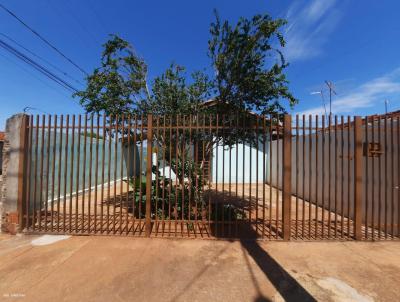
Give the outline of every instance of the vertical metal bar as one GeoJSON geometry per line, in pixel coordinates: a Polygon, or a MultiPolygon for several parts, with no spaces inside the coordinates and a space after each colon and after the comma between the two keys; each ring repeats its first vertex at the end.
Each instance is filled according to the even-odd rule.
{"type": "Polygon", "coordinates": [[[107,189],[107,219],[106,217],[107,225],[107,229],[106,227],[107,235],[110,231],[110,212],[111,192],[111,162],[112,142],[112,127],[113,116],[109,116],[108,131],[108,162],[107,189]]]}
{"type": "Polygon", "coordinates": [[[38,139],[39,131],[39,115],[36,115],[35,139],[35,151],[34,159],[35,157],[34,172],[34,190],[33,197],[34,195],[33,210],[33,230],[35,230],[36,226],[36,219],[38,219],[38,225],[40,226],[41,205],[40,203],[39,208],[39,213],[36,212],[37,194],[37,188],[38,170],[37,172],[38,166],[38,153],[39,137],[38,139]]]}
{"type": "Polygon", "coordinates": [[[57,133],[57,115],[55,115],[54,118],[53,138],[52,158],[52,171],[51,190],[51,222],[50,229],[53,233],[54,213],[55,191],[55,163],[56,159],[57,133]]]}
{"type": "Polygon", "coordinates": [[[146,236],[149,237],[151,233],[151,203],[152,195],[151,197],[152,185],[152,150],[153,132],[152,125],[153,121],[153,117],[150,113],[147,118],[147,158],[146,181],[146,199],[145,228],[146,236]]]}
{"type": "Polygon", "coordinates": [[[258,198],[258,180],[259,182],[258,174],[259,158],[258,160],[259,154],[259,145],[258,147],[259,141],[259,117],[257,114],[256,119],[255,139],[256,145],[256,194],[255,198],[256,216],[255,224],[256,232],[256,236],[258,236],[258,203],[259,205],[258,198]]]}
{"type": "MultiPolygon", "coordinates": [[[[57,182],[58,186],[57,205],[57,232],[61,231],[60,230],[60,209],[61,189],[61,178],[62,162],[62,158],[63,138],[63,122],[64,118],[62,114],[60,117],[60,125],[59,144],[59,150],[58,169],[58,173],[57,182]]],[[[57,131],[56,128],[55,131],[57,131]]]]}
{"type": "MultiPolygon", "coordinates": [[[[382,188],[381,177],[382,171],[381,166],[382,158],[382,154],[378,154],[379,158],[378,159],[378,238],[381,239],[381,230],[382,222],[381,218],[382,206],[382,201],[381,196],[382,198],[381,186],[382,188]]],[[[381,146],[381,130],[382,132],[381,123],[381,117],[378,117],[378,141],[381,146]]]]}
{"type": "Polygon", "coordinates": [[[309,155],[309,169],[308,173],[309,179],[308,198],[309,196],[308,211],[308,238],[311,238],[312,234],[311,228],[312,216],[312,165],[312,132],[313,128],[312,121],[312,115],[309,115],[309,130],[308,134],[309,138],[309,151],[308,149],[309,155]]]}
{"type": "Polygon", "coordinates": [[[218,172],[219,168],[218,161],[218,156],[219,138],[218,134],[219,122],[219,116],[220,115],[216,114],[216,148],[215,146],[216,154],[216,177],[215,190],[215,194],[217,197],[217,199],[215,203],[215,220],[214,224],[215,226],[215,236],[218,236],[218,223],[219,225],[218,216],[218,207],[219,203],[218,190],[218,172]]]}
{"type": "Polygon", "coordinates": [[[99,155],[99,145],[100,125],[100,118],[99,114],[97,114],[96,119],[96,132],[95,153],[95,171],[94,192],[94,206],[93,204],[94,210],[94,233],[97,233],[97,219],[98,193],[98,175],[99,155]]]}
{"type": "Polygon", "coordinates": [[[91,212],[92,194],[91,190],[92,184],[92,165],[93,159],[92,161],[93,145],[93,138],[94,134],[93,132],[94,120],[94,116],[95,115],[91,114],[90,119],[90,132],[89,145],[90,143],[89,150],[89,168],[88,189],[88,233],[91,233],[91,212]]]}
{"type": "MultiPolygon", "coordinates": [[[[246,157],[245,153],[246,149],[246,141],[243,137],[242,145],[243,143],[243,155],[242,172],[243,176],[242,183],[242,200],[241,204],[242,208],[242,223],[245,222],[245,210],[244,212],[245,201],[244,197],[245,183],[246,178],[245,177],[246,173],[245,168],[245,161],[246,157]]],[[[243,121],[243,130],[244,134],[247,134],[246,129],[246,115],[244,114],[242,115],[243,121]]]]}
{"type": "Polygon", "coordinates": [[[326,134],[325,127],[325,115],[322,115],[322,160],[321,158],[322,164],[322,170],[321,168],[322,174],[322,184],[321,186],[322,204],[321,208],[322,212],[322,216],[321,218],[322,222],[321,233],[321,237],[324,238],[325,236],[324,232],[325,228],[325,185],[326,187],[325,180],[325,132],[326,134]]]}
{"type": "Polygon", "coordinates": [[[338,158],[337,153],[337,125],[338,121],[337,119],[337,115],[335,115],[334,137],[334,149],[335,147],[334,154],[334,163],[335,161],[334,170],[334,182],[335,180],[334,189],[334,204],[335,226],[334,237],[337,238],[337,221],[338,217],[337,212],[337,190],[338,192],[337,183],[337,162],[338,158]]]}
{"type": "Polygon", "coordinates": [[[114,123],[115,121],[114,129],[115,133],[114,142],[114,182],[113,189],[114,193],[113,200],[113,213],[112,217],[113,221],[113,234],[117,233],[116,232],[116,216],[117,196],[117,171],[118,163],[117,159],[118,155],[118,129],[119,117],[117,114],[115,117],[114,123]]]}
{"type": "Polygon", "coordinates": [[[302,237],[304,240],[305,236],[305,197],[306,199],[305,190],[306,171],[305,160],[305,151],[306,153],[305,146],[305,142],[306,134],[305,125],[306,123],[305,116],[303,113],[302,120],[302,132],[303,136],[302,143],[302,169],[303,167],[302,176],[302,237]]]}
{"type": "MultiPolygon", "coordinates": [[[[231,205],[232,193],[231,189],[232,183],[232,176],[231,178],[232,170],[232,163],[231,165],[232,159],[232,154],[231,150],[232,150],[231,142],[231,138],[229,138],[230,145],[229,146],[229,194],[228,203],[229,201],[228,208],[228,237],[230,237],[232,236],[231,227],[232,223],[231,216],[231,205]]],[[[232,127],[232,119],[230,116],[229,121],[229,135],[231,135],[232,127]]],[[[256,221],[256,233],[257,231],[257,219],[256,221]]],[[[258,115],[257,117],[257,124],[258,122],[258,115]]],[[[258,194],[257,192],[257,196],[258,198],[258,194]]],[[[258,190],[258,185],[257,188],[258,190]]],[[[257,212],[257,207],[256,210],[257,212]]]]}
{"type": "MultiPolygon", "coordinates": [[[[369,235],[368,227],[369,221],[368,217],[369,211],[369,198],[368,194],[369,188],[369,158],[368,149],[369,143],[368,132],[369,124],[368,126],[369,119],[368,115],[365,118],[365,146],[366,148],[364,156],[365,156],[365,208],[365,239],[368,239],[369,235]]],[[[342,232],[342,236],[343,238],[343,234],[342,232]]],[[[343,213],[343,208],[342,211],[343,213]]]]}
{"type": "MultiPolygon", "coordinates": [[[[279,239],[279,209],[281,205],[279,201],[279,189],[280,177],[279,171],[280,167],[279,163],[280,157],[280,150],[279,143],[281,139],[280,126],[279,124],[280,122],[279,114],[277,114],[277,119],[276,117],[277,122],[276,127],[277,131],[277,179],[276,200],[276,239],[279,239]]],[[[282,163],[282,177],[283,175],[283,161],[282,163]]],[[[283,180],[282,178],[281,183],[282,185],[283,180]]],[[[283,205],[283,199],[282,201],[282,207],[283,205]]],[[[282,143],[283,145],[283,140],[282,143]]]]}
{"type": "Polygon", "coordinates": [[[291,152],[292,147],[291,145],[292,141],[291,132],[291,115],[285,114],[284,117],[283,129],[284,127],[283,136],[283,152],[282,165],[283,163],[282,172],[282,199],[283,205],[282,209],[283,227],[283,240],[290,240],[291,230],[291,215],[290,211],[291,205],[291,165],[292,161],[291,152]]]}
{"type": "MultiPolygon", "coordinates": [[[[378,169],[378,176],[379,174],[378,182],[378,237],[380,240],[382,233],[382,228],[381,230],[382,224],[382,174],[382,154],[379,154],[378,169]]],[[[379,116],[378,123],[378,141],[380,145],[382,145],[382,141],[381,134],[382,130],[381,123],[382,118],[380,117],[379,116]]]]}
{"type": "Polygon", "coordinates": [[[299,206],[299,190],[298,192],[299,186],[299,116],[300,115],[296,114],[296,162],[296,171],[295,178],[296,176],[295,183],[296,198],[295,203],[296,203],[295,208],[296,208],[295,215],[295,234],[296,240],[298,237],[298,222],[299,214],[298,216],[299,206]]]}
{"type": "MultiPolygon", "coordinates": [[[[270,116],[270,125],[269,134],[270,146],[269,153],[270,151],[269,162],[270,162],[269,169],[270,181],[269,188],[270,192],[269,197],[269,239],[273,238],[272,237],[272,200],[273,196],[272,192],[273,184],[272,180],[273,178],[272,174],[273,158],[273,150],[272,146],[273,138],[273,117],[271,113],[270,116]]],[[[275,205],[278,206],[278,202],[275,202],[275,205]]],[[[244,159],[243,161],[243,167],[244,165],[244,159]]],[[[243,175],[244,173],[244,168],[243,170],[243,175]]],[[[243,193],[244,191],[244,186],[243,188],[243,193]]],[[[277,184],[276,187],[278,187],[277,184]]],[[[278,219],[277,216],[276,219],[278,219]]],[[[244,200],[244,195],[243,198],[244,200]]]]}
{"type": "Polygon", "coordinates": [[[393,133],[394,131],[393,129],[394,125],[393,121],[394,117],[393,115],[390,119],[390,140],[391,164],[391,179],[392,191],[392,195],[391,204],[392,202],[391,211],[391,226],[390,230],[392,235],[392,239],[394,239],[395,235],[394,234],[394,194],[395,190],[394,177],[394,137],[393,133]]]}
{"type": "MultiPolygon", "coordinates": [[[[71,145],[70,150],[71,148],[70,157],[70,175],[69,180],[70,186],[69,190],[70,194],[69,199],[69,233],[73,232],[72,231],[72,211],[73,205],[72,207],[73,197],[73,184],[74,176],[73,178],[74,169],[73,171],[74,166],[75,146],[75,115],[72,115],[71,121],[72,119],[71,138],[71,145]]],[[[78,192],[76,192],[76,195],[78,195],[78,192]]]]}
{"type": "Polygon", "coordinates": [[[202,200],[203,209],[202,210],[202,221],[203,221],[202,225],[205,229],[206,228],[205,224],[206,216],[206,203],[204,194],[206,183],[206,176],[205,171],[206,173],[205,166],[205,162],[206,160],[205,155],[206,149],[205,151],[206,137],[206,116],[207,115],[203,114],[203,118],[202,135],[202,162],[202,182],[201,184],[202,188],[201,192],[203,193],[202,200]]]}
{"type": "Polygon", "coordinates": [[[160,125],[159,120],[159,116],[157,116],[156,119],[156,136],[155,134],[157,144],[156,147],[156,164],[155,162],[156,169],[155,180],[156,186],[155,191],[156,189],[155,196],[155,207],[154,211],[155,215],[155,229],[156,237],[158,234],[159,223],[158,218],[158,206],[159,208],[158,199],[160,182],[159,177],[159,166],[158,162],[159,154],[159,143],[158,145],[159,139],[159,129],[160,125]]]}
{"type": "MultiPolygon", "coordinates": [[[[245,204],[245,147],[246,141],[244,138],[242,142],[243,148],[242,155],[243,159],[242,176],[242,199],[241,203],[242,213],[242,223],[245,222],[245,212],[244,208],[245,204]]],[[[242,116],[243,120],[242,125],[243,123],[243,129],[245,135],[246,133],[246,117],[244,113],[242,116]]],[[[243,135],[244,137],[246,136],[244,135],[243,135]]]]}
{"type": "MultiPolygon", "coordinates": [[[[371,187],[372,195],[371,193],[372,199],[371,197],[372,202],[371,207],[372,216],[371,218],[371,222],[372,240],[374,240],[375,236],[375,203],[376,205],[375,198],[375,154],[372,154],[372,169],[371,173],[372,177],[371,182],[371,187]]],[[[371,138],[372,144],[375,144],[375,117],[372,117],[371,134],[371,138]]]]}
{"type": "MultiPolygon", "coordinates": [[[[348,187],[348,205],[347,218],[348,216],[347,223],[347,229],[348,237],[352,236],[351,235],[350,225],[351,219],[350,220],[351,214],[351,193],[350,195],[351,187],[351,161],[352,157],[351,150],[351,128],[352,128],[350,116],[347,117],[348,131],[347,150],[348,150],[347,154],[348,160],[347,171],[348,177],[347,175],[348,183],[347,181],[348,187]]],[[[354,178],[353,183],[355,180],[354,178]]]]}
{"type": "MultiPolygon", "coordinates": [[[[184,209],[185,205],[184,201],[185,197],[184,195],[185,185],[185,115],[182,115],[181,119],[182,135],[182,139],[181,144],[182,142],[182,147],[181,158],[182,156],[181,163],[182,168],[181,173],[182,173],[181,180],[181,230],[181,235],[183,235],[184,217],[184,209]]],[[[180,143],[178,140],[178,144],[180,143]]]]}
{"type": "MultiPolygon", "coordinates": [[[[266,140],[266,118],[264,114],[263,116],[263,181],[262,185],[263,189],[263,198],[262,205],[263,203],[262,224],[262,237],[264,240],[265,234],[265,211],[266,191],[266,140]]],[[[238,163],[238,156],[236,156],[236,160],[238,163]]],[[[238,174],[237,169],[236,170],[236,174],[238,174]]]]}
{"type": "MultiPolygon", "coordinates": [[[[163,177],[162,196],[162,235],[164,235],[165,227],[165,197],[166,177],[165,173],[166,159],[166,147],[167,149],[166,142],[167,138],[166,137],[166,115],[164,115],[163,118],[163,138],[162,143],[163,143],[162,147],[163,171],[163,177]]],[[[190,210],[190,201],[189,203],[189,212],[190,210]]],[[[189,199],[190,197],[190,192],[189,194],[189,199]]],[[[190,218],[190,213],[189,215],[189,220],[190,218]]]]}
{"type": "Polygon", "coordinates": [[[79,180],[80,165],[81,167],[80,160],[80,156],[81,150],[80,152],[81,134],[81,115],[78,115],[78,129],[77,136],[78,140],[77,145],[77,155],[76,174],[76,187],[75,206],[75,232],[78,232],[78,225],[79,207],[78,203],[79,199],[79,184],[80,178],[79,180]]]}
{"type": "MultiPolygon", "coordinates": [[[[179,121],[179,115],[176,116],[175,134],[176,132],[175,152],[175,199],[174,214],[175,219],[174,227],[175,232],[174,234],[176,238],[177,234],[177,229],[178,209],[178,201],[179,189],[178,191],[179,183],[178,163],[179,161],[178,151],[179,147],[179,127],[178,129],[179,121]]],[[[197,177],[196,179],[196,188],[197,186],[197,177]]],[[[197,212],[197,205],[196,207],[196,214],[197,212]]]]}
{"type": "Polygon", "coordinates": [[[384,198],[385,202],[384,207],[384,229],[385,237],[387,240],[388,236],[388,193],[388,186],[387,177],[388,171],[387,158],[388,154],[387,135],[387,114],[385,114],[384,127],[384,148],[383,152],[384,158],[384,198]]]}
{"type": "MultiPolygon", "coordinates": [[[[191,225],[192,225],[191,218],[191,199],[192,189],[191,191],[192,183],[192,172],[193,174],[192,167],[192,154],[190,154],[190,158],[191,164],[190,162],[188,169],[189,169],[188,182],[189,180],[188,195],[188,224],[191,225]]],[[[192,117],[193,116],[189,115],[189,144],[191,149],[193,145],[192,142],[192,117]]]]}
{"type": "Polygon", "coordinates": [[[100,205],[100,233],[102,234],[104,230],[103,231],[104,215],[104,194],[105,174],[105,162],[106,142],[106,118],[105,114],[101,117],[103,118],[102,125],[102,138],[103,142],[102,147],[101,171],[101,184],[100,205]]]}
{"type": "MultiPolygon", "coordinates": [[[[66,208],[67,192],[67,178],[68,158],[69,137],[69,116],[67,113],[66,118],[66,136],[65,140],[64,157],[64,181],[63,179],[64,184],[63,205],[63,231],[65,234],[66,230],[66,216],[67,212],[66,208]]],[[[61,134],[62,136],[62,131],[61,134]]]]}
{"type": "MultiPolygon", "coordinates": [[[[210,148],[208,172],[208,225],[210,232],[211,230],[211,210],[212,212],[211,203],[211,195],[212,185],[211,187],[212,180],[212,176],[211,171],[212,167],[211,165],[213,158],[213,140],[214,138],[212,128],[213,124],[213,117],[210,113],[210,140],[209,145],[210,143],[210,148]]],[[[215,164],[216,170],[218,170],[218,168],[217,163],[215,164]]],[[[236,162],[236,168],[237,166],[238,162],[237,164],[236,162]]],[[[217,138],[218,140],[218,136],[216,136],[217,138]]],[[[238,122],[239,124],[239,119],[238,122]]],[[[237,167],[236,170],[237,172],[237,167]]],[[[216,181],[217,183],[217,178],[216,181]]]]}
{"type": "Polygon", "coordinates": [[[316,166],[315,171],[316,174],[315,179],[316,179],[315,184],[315,239],[319,238],[318,237],[318,216],[319,200],[318,195],[319,189],[318,191],[319,177],[319,166],[318,168],[319,160],[319,155],[318,157],[319,149],[318,141],[319,129],[319,118],[317,114],[315,117],[315,168],[316,166]]]}
{"type": "Polygon", "coordinates": [[[83,154],[82,183],[82,189],[81,210],[82,223],[81,221],[82,228],[81,231],[83,234],[85,231],[85,205],[86,185],[86,162],[87,142],[87,135],[88,117],[86,113],[84,116],[84,133],[83,144],[84,151],[83,149],[83,154]]]}
{"type": "Polygon", "coordinates": [[[168,230],[169,237],[171,234],[171,214],[172,192],[172,181],[173,183],[172,176],[172,125],[173,117],[174,116],[170,115],[169,124],[169,173],[170,181],[168,191],[168,213],[169,227],[168,225],[169,231],[168,230]]]}
{"type": "Polygon", "coordinates": [[[328,238],[331,238],[331,218],[332,214],[331,195],[332,176],[331,178],[332,166],[332,137],[332,114],[329,114],[329,118],[328,125],[329,123],[328,130],[328,159],[328,238]]]}
{"type": "Polygon", "coordinates": [[[345,117],[341,116],[341,236],[343,239],[344,235],[344,213],[345,215],[344,206],[344,118],[345,117]]]}
{"type": "Polygon", "coordinates": [[[121,139],[120,148],[120,163],[119,161],[120,167],[120,183],[119,210],[119,234],[121,235],[123,231],[123,214],[122,216],[123,208],[123,152],[124,146],[125,140],[124,142],[125,126],[125,116],[123,113],[121,116],[121,139]]]}
{"type": "Polygon", "coordinates": [[[249,214],[249,228],[252,228],[252,141],[253,129],[254,124],[252,119],[250,119],[249,122],[248,127],[249,129],[248,130],[250,134],[249,145],[249,182],[248,186],[249,188],[248,196],[249,202],[248,200],[249,214]]]}
{"type": "Polygon", "coordinates": [[[356,116],[354,122],[354,179],[355,183],[354,192],[354,197],[355,201],[354,208],[354,234],[356,240],[362,240],[362,121],[360,116],[356,116]]]}
{"type": "MultiPolygon", "coordinates": [[[[46,165],[46,181],[45,202],[45,222],[44,231],[48,230],[48,212],[49,204],[48,206],[49,190],[49,180],[50,158],[50,152],[51,140],[50,142],[51,136],[51,124],[52,116],[48,114],[47,140],[46,154],[47,158],[46,165]]],[[[45,125],[43,125],[44,129],[45,125]]]]}
{"type": "MultiPolygon", "coordinates": [[[[44,174],[43,176],[44,170],[44,156],[45,144],[44,146],[45,128],[46,116],[42,115],[41,137],[41,141],[40,158],[41,158],[40,165],[40,183],[39,204],[39,221],[38,230],[41,231],[42,227],[42,216],[43,196],[43,182],[44,174]]],[[[45,208],[45,213],[47,212],[47,208],[45,208]]],[[[47,219],[47,214],[45,214],[45,215],[47,219]]],[[[45,226],[46,224],[46,218],[45,220],[45,226]]],[[[38,126],[39,128],[39,123],[38,126]]]]}
{"type": "Polygon", "coordinates": [[[162,133],[163,137],[162,142],[162,154],[163,168],[162,166],[163,171],[163,175],[162,184],[163,184],[162,189],[162,197],[161,214],[162,230],[162,234],[164,237],[165,223],[165,188],[166,184],[165,167],[166,163],[165,154],[165,149],[167,148],[166,139],[167,141],[166,132],[166,124],[165,119],[166,121],[166,115],[163,115],[163,129],[162,133]]]}
{"type": "Polygon", "coordinates": [[[209,156],[208,175],[208,227],[210,232],[211,230],[211,214],[212,210],[211,203],[211,193],[212,187],[211,189],[212,177],[211,171],[212,169],[212,153],[213,155],[212,148],[212,142],[213,138],[212,131],[212,116],[210,113],[209,118],[209,135],[210,141],[208,142],[209,146],[209,156]]]}
{"type": "Polygon", "coordinates": [[[129,210],[130,186],[129,188],[130,182],[130,177],[131,157],[131,126],[132,118],[130,114],[129,114],[127,118],[128,125],[127,126],[127,132],[126,130],[127,136],[127,149],[126,170],[126,223],[126,235],[128,235],[130,230],[129,225],[129,210]]]}
{"type": "MultiPolygon", "coordinates": [[[[137,150],[138,152],[137,143],[137,132],[138,128],[137,123],[137,116],[135,113],[134,122],[134,137],[133,135],[134,143],[134,154],[133,161],[134,161],[133,168],[134,173],[133,182],[133,199],[132,203],[133,223],[133,234],[137,233],[136,232],[136,228],[135,224],[136,220],[136,194],[137,172],[137,150]]],[[[139,166],[139,179],[141,179],[141,171],[139,166]]],[[[141,157],[139,160],[141,161],[141,157]]]]}
{"type": "MultiPolygon", "coordinates": [[[[225,121],[225,117],[223,114],[221,117],[222,121],[221,122],[223,128],[222,129],[222,153],[222,183],[222,201],[221,216],[221,220],[222,224],[221,227],[222,237],[225,237],[225,185],[225,139],[226,141],[225,134],[225,127],[226,129],[225,121]]],[[[249,218],[249,223],[251,223],[251,196],[249,196],[249,213],[250,211],[249,218]]],[[[251,175],[251,171],[250,169],[250,173],[251,175]]],[[[250,186],[251,188],[251,184],[250,182],[250,186]]],[[[251,157],[251,152],[250,155],[251,157]]]]}
{"type": "Polygon", "coordinates": [[[397,207],[398,211],[397,216],[397,235],[400,239],[400,160],[399,156],[400,152],[400,116],[397,116],[397,166],[397,207]]]}

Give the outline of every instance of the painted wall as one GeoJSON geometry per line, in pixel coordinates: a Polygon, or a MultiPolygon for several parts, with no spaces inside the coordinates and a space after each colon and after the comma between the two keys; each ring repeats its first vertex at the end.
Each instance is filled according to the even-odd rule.
{"type": "MultiPolygon", "coordinates": [[[[336,205],[337,213],[342,213],[346,216],[350,211],[350,217],[354,217],[354,132],[345,130],[343,134],[343,153],[342,149],[342,132],[338,130],[337,135],[337,144],[335,144],[335,136],[334,132],[322,134],[318,133],[318,152],[316,146],[316,134],[295,137],[292,141],[292,194],[321,205],[324,200],[324,207],[328,209],[330,201],[332,211],[336,205]],[[331,143],[329,146],[329,136],[331,136],[331,143]],[[325,146],[321,143],[325,139],[325,146]],[[318,161],[315,155],[318,154],[318,161]]],[[[366,210],[368,207],[368,222],[372,222],[372,205],[375,209],[374,220],[376,225],[379,217],[378,204],[381,205],[380,219],[383,223],[385,219],[384,209],[386,205],[388,213],[386,218],[389,224],[393,218],[395,224],[399,223],[399,200],[400,196],[399,181],[399,163],[400,147],[399,134],[397,134],[397,120],[393,124],[393,143],[391,139],[391,124],[387,126],[386,145],[383,124],[379,139],[376,123],[374,139],[372,137],[371,124],[368,130],[368,142],[380,142],[383,153],[378,157],[369,157],[363,152],[362,164],[364,169],[362,191],[363,208],[362,219],[366,221],[366,210]],[[379,174],[379,164],[381,170],[379,174]],[[386,179],[386,187],[384,185],[386,179]]],[[[272,178],[267,177],[267,182],[272,181],[272,185],[281,188],[282,184],[282,160],[277,161],[274,156],[271,163],[273,167],[272,178]]],[[[277,147],[282,148],[282,142],[272,141],[272,147],[275,151],[277,147]]],[[[363,144],[366,149],[366,142],[365,127],[363,127],[363,144]]]]}
{"type": "Polygon", "coordinates": [[[256,146],[251,146],[247,144],[242,144],[234,145],[232,148],[214,145],[213,150],[213,154],[211,166],[212,166],[212,178],[213,182],[224,183],[235,182],[242,183],[260,183],[264,182],[268,176],[269,166],[268,162],[269,152],[269,142],[266,142],[265,147],[265,154],[264,151],[264,144],[259,141],[258,150],[256,146]]]}

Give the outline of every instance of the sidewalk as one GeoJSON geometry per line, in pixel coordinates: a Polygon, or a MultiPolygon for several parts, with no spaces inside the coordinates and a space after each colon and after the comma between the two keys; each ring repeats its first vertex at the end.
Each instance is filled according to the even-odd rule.
{"type": "Polygon", "coordinates": [[[40,236],[14,236],[0,235],[0,301],[186,301],[302,301],[306,300],[331,301],[395,301],[400,299],[398,288],[400,277],[400,242],[378,242],[374,243],[354,242],[252,242],[204,240],[183,240],[112,237],[72,237],[45,245],[32,245],[32,241],[37,244],[50,243],[36,240],[40,236]]]}

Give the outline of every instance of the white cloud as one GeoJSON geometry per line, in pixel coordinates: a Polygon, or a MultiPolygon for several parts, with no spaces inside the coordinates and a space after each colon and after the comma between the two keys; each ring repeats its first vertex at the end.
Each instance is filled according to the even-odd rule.
{"type": "Polygon", "coordinates": [[[287,13],[288,26],[285,35],[287,44],[285,50],[286,59],[290,62],[297,60],[305,60],[320,55],[323,49],[323,45],[329,40],[329,35],[333,32],[343,15],[338,6],[337,0],[313,0],[308,2],[302,1],[295,1],[290,7],[287,13]]]}
{"type": "MultiPolygon", "coordinates": [[[[332,103],[332,114],[356,113],[361,110],[373,107],[377,105],[381,105],[385,99],[395,96],[399,97],[400,91],[400,68],[397,68],[392,72],[383,76],[374,79],[362,84],[346,95],[336,97],[332,103]]],[[[324,114],[324,109],[322,105],[317,107],[311,108],[299,113],[299,115],[305,114],[306,115],[324,114]]]]}

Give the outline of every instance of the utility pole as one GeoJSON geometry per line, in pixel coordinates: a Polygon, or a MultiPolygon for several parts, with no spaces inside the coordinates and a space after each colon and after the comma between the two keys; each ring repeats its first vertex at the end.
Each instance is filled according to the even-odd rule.
{"type": "Polygon", "coordinates": [[[331,117],[332,113],[332,93],[336,95],[337,94],[335,90],[334,89],[333,83],[331,81],[327,81],[327,79],[325,82],[329,90],[329,94],[330,110],[329,114],[331,117]]]}
{"type": "Polygon", "coordinates": [[[385,100],[385,115],[387,115],[388,109],[388,105],[389,101],[387,100],[385,100]]]}

